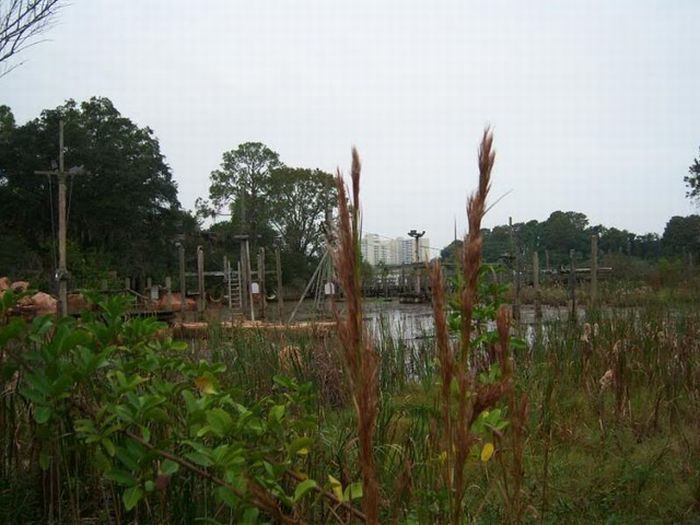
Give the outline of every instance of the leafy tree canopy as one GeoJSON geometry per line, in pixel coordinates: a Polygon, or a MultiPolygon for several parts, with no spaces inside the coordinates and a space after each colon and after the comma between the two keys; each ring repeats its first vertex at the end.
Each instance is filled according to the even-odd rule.
{"type": "Polygon", "coordinates": [[[688,187],[688,190],[686,194],[687,198],[696,199],[700,198],[700,159],[696,158],[693,161],[693,162],[689,168],[689,173],[684,178],[685,183],[688,187]]]}
{"type": "MultiPolygon", "coordinates": [[[[81,165],[88,173],[70,178],[68,194],[68,233],[78,258],[89,252],[100,254],[105,264],[118,261],[121,272],[133,274],[144,272],[153,273],[169,263],[172,240],[187,218],[177,199],[177,188],[153,131],[149,127],[142,128],[120,113],[108,98],[94,97],[79,104],[72,100],[57,108],[43,111],[39,117],[17,127],[8,108],[0,108],[0,215],[0,229],[10,236],[19,237],[42,261],[42,270],[47,273],[51,266],[51,248],[56,222],[56,181],[46,176],[34,175],[35,171],[49,169],[57,163],[59,119],[65,122],[65,169],[81,165]]],[[[20,268],[26,263],[18,253],[13,265],[20,268]]],[[[0,273],[11,273],[17,268],[3,267],[0,273]]],[[[0,257],[7,265],[12,257],[0,257]]]]}
{"type": "Polygon", "coordinates": [[[316,169],[294,168],[284,165],[276,152],[260,142],[246,142],[223,154],[221,166],[210,175],[209,201],[198,200],[198,214],[205,217],[223,214],[225,209],[231,220],[216,225],[216,230],[231,236],[246,234],[251,235],[254,245],[266,247],[279,246],[282,251],[285,280],[308,277],[322,252],[325,241],[324,226],[327,211],[333,209],[336,201],[334,180],[331,175],[316,169]]]}

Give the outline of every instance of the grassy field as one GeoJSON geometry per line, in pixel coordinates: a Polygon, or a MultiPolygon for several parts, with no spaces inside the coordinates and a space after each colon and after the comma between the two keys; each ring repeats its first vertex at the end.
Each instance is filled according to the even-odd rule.
{"type": "MultiPolygon", "coordinates": [[[[529,409],[523,443],[522,523],[696,523],[700,518],[700,400],[699,396],[700,316],[695,309],[679,309],[670,305],[598,318],[592,313],[583,325],[557,321],[544,326],[538,340],[529,348],[516,350],[516,389],[529,395],[529,409]],[[610,369],[615,377],[605,379],[610,369]]],[[[336,337],[271,337],[259,332],[223,333],[214,329],[207,339],[192,341],[182,360],[222,362],[227,368],[218,375],[222,390],[239,392],[238,400],[246,405],[275,394],[277,384],[271,379],[280,373],[311,385],[312,399],[305,409],[316,418],[309,454],[297,466],[332,491],[329,475],[345,486],[360,479],[357,453],[356,420],[336,337]],[[281,348],[293,349],[286,360],[279,357],[281,348]]],[[[375,343],[380,357],[379,378],[380,403],[374,440],[383,522],[410,523],[438,523],[447,520],[439,503],[443,489],[440,478],[441,450],[438,442],[440,380],[433,338],[404,341],[380,334],[375,343]]],[[[5,523],[48,523],[46,475],[38,462],[43,433],[20,386],[6,380],[3,397],[2,476],[0,483],[0,516],[5,523]]],[[[89,448],[64,427],[62,435],[54,436],[69,462],[60,471],[55,506],[63,506],[60,521],[57,507],[53,507],[54,522],[76,523],[91,516],[97,522],[133,522],[134,511],[124,512],[119,503],[120,485],[103,479],[89,448]],[[71,498],[81,503],[72,509],[71,498]]],[[[214,487],[194,473],[176,473],[168,490],[140,511],[139,523],[160,523],[154,509],[162,505],[169,510],[168,523],[187,523],[200,516],[228,523],[213,495],[214,487]]],[[[507,464],[508,447],[504,442],[487,463],[471,457],[466,468],[465,522],[498,523],[505,521],[501,455],[507,464]]],[[[303,500],[298,511],[309,523],[327,522],[332,516],[326,505],[303,500]]],[[[172,442],[176,451],[186,448],[172,442]]]]}

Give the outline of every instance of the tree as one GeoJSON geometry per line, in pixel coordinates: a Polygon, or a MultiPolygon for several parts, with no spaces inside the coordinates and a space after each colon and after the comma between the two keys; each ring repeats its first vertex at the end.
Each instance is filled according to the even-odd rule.
{"type": "Polygon", "coordinates": [[[332,210],[336,201],[335,192],[335,181],[330,174],[317,170],[298,168],[281,167],[272,171],[267,187],[267,199],[270,204],[269,213],[271,224],[278,236],[282,247],[289,252],[316,257],[320,255],[325,241],[324,228],[326,212],[332,210]]]}
{"type": "Polygon", "coordinates": [[[232,216],[232,221],[238,223],[240,233],[249,233],[255,240],[260,232],[262,225],[266,222],[268,213],[266,198],[272,170],[282,167],[278,154],[260,142],[248,142],[240,145],[235,149],[224,153],[220,169],[213,171],[210,176],[211,184],[209,190],[209,195],[213,208],[207,203],[200,203],[200,210],[207,214],[214,215],[221,212],[222,208],[228,208],[232,216]]]}
{"type": "Polygon", "coordinates": [[[504,255],[506,257],[511,253],[510,228],[508,225],[499,225],[490,230],[486,229],[482,230],[483,246],[483,257],[486,262],[494,263],[503,260],[504,255]]]}
{"type": "Polygon", "coordinates": [[[674,216],[667,223],[661,240],[664,250],[667,255],[681,255],[685,253],[700,254],[700,215],[691,215],[687,217],[674,216]]]}
{"type": "MultiPolygon", "coordinates": [[[[187,218],[178,202],[176,184],[151,128],[140,128],[118,111],[108,99],[95,97],[79,105],[71,100],[56,109],[43,111],[41,116],[23,125],[6,130],[10,117],[0,118],[0,139],[5,147],[0,150],[0,232],[19,239],[43,260],[43,272],[50,268],[55,222],[55,179],[34,175],[34,171],[49,169],[58,157],[58,120],[65,121],[65,148],[66,167],[83,166],[88,174],[74,177],[69,183],[68,236],[77,258],[82,258],[91,253],[106,264],[113,263],[125,274],[155,273],[177,265],[171,242],[187,218]]],[[[21,253],[16,255],[15,269],[26,263],[21,253]]]]}
{"type": "Polygon", "coordinates": [[[229,235],[249,234],[256,245],[270,248],[274,245],[281,247],[285,278],[288,282],[293,277],[307,277],[320,257],[325,239],[323,227],[326,212],[335,206],[335,184],[332,176],[319,170],[287,167],[281,162],[278,154],[260,142],[247,142],[230,151],[224,153],[220,169],[213,171],[210,178],[209,201],[197,201],[198,213],[202,216],[215,216],[227,208],[231,218],[227,225],[217,224],[216,229],[229,235]]]}
{"type": "MultiPolygon", "coordinates": [[[[443,264],[460,264],[461,253],[463,249],[463,241],[457,238],[448,245],[441,250],[440,254],[440,258],[443,264]]],[[[482,230],[482,236],[485,231],[488,232],[487,230],[482,230]]]]}
{"type": "Polygon", "coordinates": [[[636,236],[632,233],[626,230],[621,230],[614,227],[606,228],[601,226],[598,231],[599,239],[598,245],[601,252],[606,254],[615,253],[623,253],[629,255],[631,255],[632,244],[636,236]]]}
{"type": "Polygon", "coordinates": [[[565,263],[568,259],[569,250],[573,250],[586,255],[590,250],[590,242],[588,228],[588,220],[585,214],[571,211],[566,212],[560,211],[554,211],[542,225],[542,245],[550,251],[553,265],[565,263]]]}
{"type": "Polygon", "coordinates": [[[10,65],[10,59],[28,47],[36,43],[36,37],[49,28],[53,19],[61,7],[61,0],[2,0],[0,4],[0,78],[21,64],[10,65]]]}
{"type": "Polygon", "coordinates": [[[692,199],[696,199],[700,198],[700,159],[695,158],[692,165],[689,168],[689,175],[684,176],[684,181],[689,188],[685,196],[692,199]]]}

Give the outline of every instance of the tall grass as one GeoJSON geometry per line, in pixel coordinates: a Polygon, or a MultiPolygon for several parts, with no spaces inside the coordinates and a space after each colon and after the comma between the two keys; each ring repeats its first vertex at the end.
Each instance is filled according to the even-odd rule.
{"type": "Polygon", "coordinates": [[[373,440],[378,409],[378,357],[372,342],[364,332],[362,309],[362,296],[360,238],[360,183],[361,165],[357,150],[353,147],[351,172],[352,188],[352,203],[348,202],[344,181],[338,172],[337,179],[339,222],[337,230],[337,245],[332,253],[336,272],[346,300],[346,308],[343,314],[337,313],[338,334],[344,350],[344,356],[350,381],[353,400],[357,413],[357,428],[360,451],[360,459],[363,481],[363,491],[362,506],[369,524],[379,523],[379,490],[376,477],[373,440]]]}

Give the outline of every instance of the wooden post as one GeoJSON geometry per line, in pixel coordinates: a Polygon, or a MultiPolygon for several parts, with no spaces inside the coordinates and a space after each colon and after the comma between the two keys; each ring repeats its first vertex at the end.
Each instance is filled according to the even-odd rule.
{"type": "Polygon", "coordinates": [[[265,267],[265,252],[263,247],[259,248],[257,263],[258,275],[260,290],[260,307],[261,319],[265,319],[266,315],[266,304],[265,267]]]}
{"type": "Polygon", "coordinates": [[[281,263],[281,256],[279,248],[276,248],[275,253],[276,272],[277,284],[277,292],[278,314],[278,320],[283,323],[283,308],[284,304],[283,291],[282,270],[281,263]]]}
{"type": "Polygon", "coordinates": [[[513,272],[513,278],[512,282],[513,286],[513,303],[512,307],[514,320],[520,320],[520,301],[519,297],[520,291],[520,277],[519,258],[516,246],[512,217],[509,217],[510,237],[511,251],[511,255],[514,267],[513,272]]]}
{"type": "Polygon", "coordinates": [[[243,279],[242,274],[243,276],[241,261],[237,261],[238,297],[238,304],[241,310],[241,314],[245,316],[245,307],[244,296],[243,279]]]}
{"type": "Polygon", "coordinates": [[[64,171],[64,123],[62,119],[59,123],[59,167],[58,180],[59,184],[58,191],[58,240],[59,258],[58,269],[59,291],[59,316],[64,317],[68,315],[67,304],[67,278],[66,245],[66,175],[64,171]]]}
{"type": "Polygon", "coordinates": [[[245,271],[248,285],[247,290],[251,321],[255,321],[254,300],[253,302],[252,285],[251,287],[252,279],[251,263],[250,254],[250,247],[248,238],[246,238],[244,244],[246,264],[245,271]]]}
{"type": "Polygon", "coordinates": [[[131,280],[129,277],[125,277],[124,280],[124,289],[127,291],[131,289],[131,280]]]}
{"type": "Polygon", "coordinates": [[[575,265],[574,256],[575,252],[572,248],[570,251],[570,270],[569,283],[570,291],[571,311],[571,315],[570,320],[573,322],[577,322],[576,305],[576,284],[575,265]]]}
{"type": "Polygon", "coordinates": [[[54,170],[50,171],[35,171],[34,174],[52,176],[57,174],[58,182],[58,248],[59,256],[58,267],[56,270],[56,278],[58,282],[58,292],[59,296],[58,307],[58,313],[59,317],[64,317],[68,315],[67,294],[67,287],[69,275],[67,268],[66,242],[67,232],[66,199],[66,185],[68,175],[75,175],[85,173],[81,168],[73,168],[68,172],[65,171],[64,155],[64,123],[62,119],[59,122],[59,160],[58,171],[54,170]]]}
{"type": "Polygon", "coordinates": [[[204,257],[203,248],[201,245],[197,247],[197,268],[198,290],[198,311],[200,314],[204,312],[205,308],[205,301],[204,270],[204,257]]]}
{"type": "Polygon", "coordinates": [[[597,235],[591,235],[591,286],[590,290],[591,300],[591,307],[595,308],[597,304],[597,292],[598,288],[597,284],[598,262],[598,239],[597,235]]]}
{"type": "Polygon", "coordinates": [[[165,278],[166,298],[166,303],[168,311],[172,311],[172,281],[170,276],[166,276],[165,278]]]}
{"type": "Polygon", "coordinates": [[[247,316],[250,308],[250,303],[249,301],[250,297],[249,293],[250,283],[247,272],[248,264],[246,250],[246,241],[241,239],[240,250],[239,272],[241,284],[241,305],[243,316],[247,316]]]}
{"type": "Polygon", "coordinates": [[[545,249],[545,267],[548,274],[550,271],[550,265],[549,250],[547,249],[545,249]]]}
{"type": "Polygon", "coordinates": [[[228,303],[229,315],[232,310],[232,282],[231,265],[229,260],[227,256],[224,256],[223,263],[224,279],[224,283],[226,286],[228,299],[228,303]]]}
{"type": "Polygon", "coordinates": [[[533,277],[534,299],[534,311],[535,321],[538,322],[540,321],[542,317],[541,296],[539,278],[539,260],[538,253],[536,250],[533,254],[533,277]]]}
{"type": "Polygon", "coordinates": [[[151,287],[152,289],[152,279],[151,277],[147,277],[146,282],[146,288],[150,290],[151,287]]]}
{"type": "Polygon", "coordinates": [[[181,296],[181,311],[184,312],[185,311],[186,297],[186,287],[185,264],[185,249],[183,244],[178,245],[179,271],[179,289],[181,296]]]}

